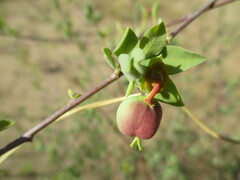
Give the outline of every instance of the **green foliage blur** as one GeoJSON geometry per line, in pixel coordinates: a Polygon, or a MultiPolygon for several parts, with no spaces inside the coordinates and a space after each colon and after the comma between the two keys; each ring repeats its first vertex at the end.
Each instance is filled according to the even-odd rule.
{"type": "MultiPolygon", "coordinates": [[[[118,0],[114,1],[106,0],[43,0],[39,1],[23,0],[19,1],[11,0],[0,0],[0,69],[1,73],[0,86],[0,119],[12,119],[16,122],[13,127],[0,132],[0,147],[2,147],[55,111],[69,101],[68,89],[77,94],[81,94],[108,76],[113,71],[105,62],[101,51],[102,47],[114,48],[126,27],[130,27],[139,35],[151,26],[157,23],[158,17],[162,18],[164,22],[168,22],[195,10],[203,5],[208,0],[194,1],[168,1],[118,0]]],[[[102,180],[122,179],[131,180],[193,180],[235,180],[240,179],[240,155],[239,146],[214,139],[200,129],[178,108],[163,104],[163,118],[158,132],[151,140],[143,141],[143,151],[139,152],[135,149],[128,148],[132,138],[123,136],[116,127],[115,115],[118,104],[108,106],[82,112],[74,115],[64,120],[53,124],[37,135],[32,143],[26,144],[0,166],[0,179],[15,180],[30,180],[34,179],[61,180],[97,179],[102,180]]],[[[207,61],[201,65],[173,78],[186,105],[205,123],[214,130],[239,139],[240,135],[238,123],[240,99],[240,74],[238,64],[240,52],[240,46],[238,41],[240,34],[236,29],[240,28],[237,16],[239,9],[234,3],[204,14],[175,38],[172,45],[178,45],[207,57],[207,61]]],[[[123,77],[84,103],[85,104],[100,100],[123,96],[127,87],[127,80],[123,77]]],[[[171,31],[174,27],[170,27],[167,31],[171,31]]]]}

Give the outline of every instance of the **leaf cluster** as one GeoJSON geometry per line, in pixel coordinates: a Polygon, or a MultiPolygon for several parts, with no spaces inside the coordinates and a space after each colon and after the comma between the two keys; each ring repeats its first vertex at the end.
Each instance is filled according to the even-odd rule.
{"type": "Polygon", "coordinates": [[[158,24],[148,29],[139,40],[137,36],[132,29],[128,28],[125,31],[116,47],[113,51],[107,48],[103,48],[103,52],[105,59],[110,66],[115,69],[120,69],[129,81],[129,86],[126,95],[129,95],[133,88],[135,86],[139,87],[141,91],[145,91],[147,92],[151,91],[151,84],[155,79],[160,79],[162,84],[162,88],[160,92],[156,94],[155,99],[162,102],[176,106],[183,106],[184,104],[180,95],[174,83],[169,76],[177,74],[187,70],[192,67],[197,65],[205,61],[205,59],[202,55],[192,52],[180,47],[167,45],[167,34],[165,26],[161,19],[158,24]]]}

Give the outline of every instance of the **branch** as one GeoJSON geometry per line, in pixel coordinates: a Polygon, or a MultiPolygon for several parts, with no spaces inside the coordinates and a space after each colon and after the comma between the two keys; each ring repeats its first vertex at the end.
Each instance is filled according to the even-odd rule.
{"type": "Polygon", "coordinates": [[[22,144],[27,142],[31,142],[34,136],[35,135],[40,131],[51,124],[61,116],[81,103],[110,84],[115,81],[122,76],[122,73],[121,72],[117,74],[114,73],[109,77],[103,81],[103,82],[98,85],[94,87],[78,98],[76,99],[71,100],[68,104],[63,107],[38,124],[22,135],[22,136],[10,143],[6,146],[4,148],[0,149],[0,156],[14,148],[21,145],[22,144]]]}
{"type": "Polygon", "coordinates": [[[181,23],[175,30],[170,33],[171,38],[175,37],[180,31],[181,31],[189,24],[197,18],[202,14],[205,12],[221,6],[237,1],[235,0],[224,0],[220,1],[216,0],[211,0],[211,1],[198,10],[185,16],[175,20],[167,24],[168,28],[169,27],[176,24],[181,23]]]}
{"type": "MultiPolygon", "coordinates": [[[[214,3],[213,4],[213,5],[209,7],[209,8],[205,10],[205,12],[211,10],[225,5],[236,1],[238,0],[221,0],[223,1],[218,1],[214,3]]],[[[170,27],[178,24],[186,20],[190,15],[186,15],[182,17],[174,20],[166,24],[167,27],[170,27]]]]}
{"type": "MultiPolygon", "coordinates": [[[[21,136],[10,143],[0,150],[0,159],[2,154],[4,154],[17,147],[27,142],[31,142],[34,136],[35,135],[49,125],[55,121],[64,114],[83,102],[84,101],[110,84],[118,79],[123,75],[120,71],[119,73],[113,74],[108,78],[98,85],[94,87],[78,98],[70,101],[69,103],[59,110],[32,128],[21,136]]],[[[213,0],[195,12],[187,16],[181,20],[182,23],[173,31],[169,34],[171,35],[169,42],[173,38],[180,32],[189,24],[202,14],[208,10],[215,8],[213,7],[218,7],[235,1],[237,0],[225,0],[219,1],[217,4],[217,0],[213,0]]]]}

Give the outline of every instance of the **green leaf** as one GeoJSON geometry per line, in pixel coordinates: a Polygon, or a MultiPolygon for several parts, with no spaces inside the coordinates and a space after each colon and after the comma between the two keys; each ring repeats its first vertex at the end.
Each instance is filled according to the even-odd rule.
{"type": "Polygon", "coordinates": [[[166,31],[164,23],[161,20],[160,23],[154,26],[148,30],[144,33],[143,37],[140,42],[140,48],[144,50],[145,56],[146,59],[157,56],[160,54],[163,48],[166,44],[166,31]]]}
{"type": "Polygon", "coordinates": [[[135,69],[141,74],[143,75],[144,73],[144,69],[140,64],[141,61],[145,59],[145,56],[143,51],[141,50],[143,49],[138,48],[134,48],[132,52],[131,53],[131,58],[133,58],[134,64],[135,69]]]}
{"type": "Polygon", "coordinates": [[[117,46],[113,52],[116,56],[119,56],[121,54],[127,54],[135,47],[138,42],[138,39],[134,32],[129,28],[127,28],[124,33],[120,41],[117,46]]]}
{"type": "Polygon", "coordinates": [[[166,69],[168,70],[170,76],[171,75],[176,74],[184,71],[205,61],[206,59],[202,55],[194,53],[180,47],[174,46],[167,46],[163,49],[162,54],[162,56],[164,64],[166,65],[166,69]]]}
{"type": "Polygon", "coordinates": [[[167,81],[164,85],[164,89],[159,93],[155,95],[154,99],[155,99],[164,103],[165,103],[175,106],[184,106],[184,104],[180,95],[175,85],[171,79],[167,81]]]}
{"type": "Polygon", "coordinates": [[[139,76],[140,75],[136,70],[133,65],[133,59],[130,59],[130,56],[127,54],[121,54],[119,57],[119,61],[121,69],[121,70],[125,76],[126,76],[129,81],[135,81],[139,76]]]}
{"type": "Polygon", "coordinates": [[[114,60],[112,56],[112,51],[111,53],[110,49],[106,48],[103,48],[102,51],[104,54],[104,58],[110,66],[114,69],[116,68],[115,60],[114,60]]]}
{"type": "Polygon", "coordinates": [[[75,99],[81,96],[80,94],[74,93],[69,87],[68,91],[68,95],[71,99],[75,99]]]}
{"type": "Polygon", "coordinates": [[[14,124],[15,122],[12,120],[4,119],[6,120],[0,120],[0,131],[1,131],[8,128],[14,124]]]}
{"type": "Polygon", "coordinates": [[[162,62],[162,57],[160,56],[156,56],[158,57],[155,57],[141,61],[140,64],[145,67],[148,67],[157,62],[162,62]]]}
{"type": "Polygon", "coordinates": [[[121,69],[123,72],[130,72],[131,71],[131,67],[132,65],[131,64],[131,60],[129,55],[127,54],[121,54],[118,59],[121,69]]]}
{"type": "Polygon", "coordinates": [[[131,56],[132,59],[133,57],[135,62],[139,62],[145,59],[145,55],[142,49],[141,49],[137,47],[138,48],[134,48],[132,51],[130,56],[131,56]]]}

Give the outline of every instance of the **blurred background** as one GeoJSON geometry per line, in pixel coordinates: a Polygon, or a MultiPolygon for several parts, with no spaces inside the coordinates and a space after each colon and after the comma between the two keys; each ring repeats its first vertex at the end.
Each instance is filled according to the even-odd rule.
{"type": "MultiPolygon", "coordinates": [[[[68,102],[67,88],[71,88],[73,91],[81,94],[110,75],[112,70],[103,59],[101,51],[102,47],[114,48],[125,28],[130,27],[140,34],[156,23],[160,16],[166,23],[183,16],[199,8],[208,1],[204,0],[195,1],[155,0],[144,1],[140,0],[45,0],[38,1],[24,0],[0,0],[0,119],[9,118],[16,121],[16,125],[5,131],[0,132],[0,147],[2,147],[51,114],[68,102]]],[[[240,146],[214,139],[204,132],[179,108],[162,104],[164,114],[160,128],[157,133],[151,140],[143,141],[144,150],[140,152],[127,146],[133,140],[121,134],[116,127],[115,115],[118,104],[113,105],[85,111],[74,115],[62,121],[53,124],[38,134],[35,138],[33,143],[26,144],[0,166],[0,179],[17,180],[47,179],[58,180],[74,179],[129,180],[143,179],[153,180],[157,179],[166,180],[235,180],[240,179],[240,146]]],[[[188,71],[172,77],[178,88],[186,105],[208,126],[216,131],[240,140],[239,122],[240,112],[240,73],[239,69],[240,45],[240,25],[238,16],[240,4],[236,2],[206,13],[195,21],[175,38],[172,44],[181,46],[187,49],[204,55],[208,59],[205,63],[188,71]]],[[[126,90],[127,80],[123,77],[84,103],[84,104],[100,100],[123,96],[126,90]]],[[[174,27],[167,29],[171,31],[174,27]]]]}

